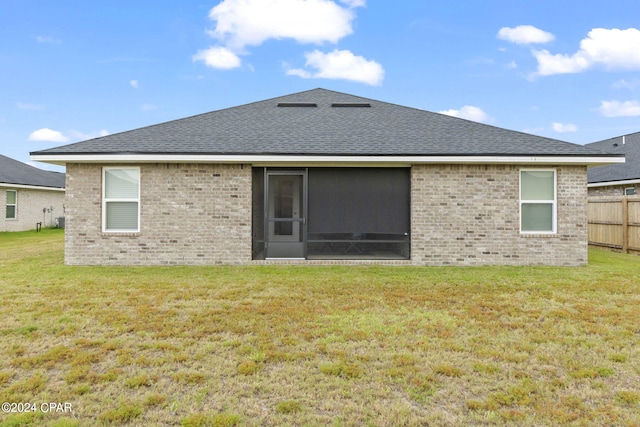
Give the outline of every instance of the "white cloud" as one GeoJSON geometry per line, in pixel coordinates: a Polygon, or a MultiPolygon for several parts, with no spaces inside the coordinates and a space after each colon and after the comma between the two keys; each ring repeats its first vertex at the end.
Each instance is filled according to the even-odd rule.
{"type": "Polygon", "coordinates": [[[36,36],[35,38],[38,43],[53,44],[58,44],[62,43],[61,40],[53,38],[54,37],[44,36],[36,36]]]}
{"type": "Polygon", "coordinates": [[[526,128],[522,130],[522,132],[530,134],[541,134],[545,132],[545,128],[543,127],[536,127],[534,128],[526,128]]]}
{"type": "Polygon", "coordinates": [[[599,108],[600,113],[607,117],[640,116],[640,102],[636,101],[624,101],[624,102],[613,100],[615,101],[601,101],[601,105],[599,108]]]}
{"type": "Polygon", "coordinates": [[[575,124],[565,124],[557,122],[554,122],[552,125],[554,131],[560,133],[573,132],[577,132],[578,128],[575,124]]]}
{"type": "Polygon", "coordinates": [[[142,111],[153,111],[158,109],[158,106],[154,104],[150,103],[146,103],[148,104],[144,104],[140,107],[142,111]]]}
{"type": "Polygon", "coordinates": [[[84,133],[73,129],[68,131],[68,137],[61,132],[46,128],[42,128],[31,133],[28,138],[29,141],[44,142],[54,142],[63,143],[72,140],[86,140],[109,135],[107,130],[102,130],[89,133],[84,133]]]}
{"type": "Polygon", "coordinates": [[[227,70],[240,67],[241,61],[237,55],[225,47],[218,46],[207,49],[198,51],[193,57],[193,61],[203,61],[208,66],[214,68],[227,70]]]}
{"type": "Polygon", "coordinates": [[[343,3],[352,8],[358,7],[362,7],[366,6],[366,0],[339,0],[343,3]]]}
{"type": "Polygon", "coordinates": [[[137,89],[139,88],[139,81],[137,80],[130,80],[130,82],[129,83],[132,88],[137,89]]]}
{"type": "Polygon", "coordinates": [[[286,70],[286,74],[292,76],[296,76],[307,79],[314,78],[314,76],[309,71],[302,69],[291,69],[289,68],[289,64],[283,62],[283,66],[286,70]]]}
{"type": "Polygon", "coordinates": [[[290,69],[286,71],[287,75],[293,75],[306,78],[344,79],[364,83],[371,85],[380,85],[384,78],[384,70],[382,66],[375,61],[367,59],[361,56],[357,56],[348,50],[337,50],[327,53],[316,50],[305,54],[306,60],[305,65],[308,69],[290,69]],[[309,68],[314,71],[308,71],[309,68]]]}
{"type": "Polygon", "coordinates": [[[640,30],[633,28],[624,30],[596,28],[590,31],[587,37],[580,42],[580,49],[572,55],[562,54],[552,54],[547,50],[532,51],[538,62],[538,69],[537,74],[543,76],[556,74],[579,73],[597,65],[603,66],[606,70],[640,70],[640,30]]]}
{"type": "MultiPolygon", "coordinates": [[[[355,18],[350,6],[345,8],[330,0],[224,0],[210,11],[209,18],[217,23],[215,29],[209,33],[235,51],[249,45],[257,46],[269,39],[293,39],[301,43],[318,43],[329,42],[336,43],[342,38],[352,33],[351,21],[355,18]]],[[[347,4],[355,4],[364,2],[351,1],[347,4]]]]}
{"type": "Polygon", "coordinates": [[[628,81],[624,79],[623,79],[619,81],[618,81],[613,84],[613,88],[618,89],[625,89],[634,90],[640,87],[640,79],[634,79],[630,81],[628,81]]]}
{"type": "Polygon", "coordinates": [[[491,121],[491,117],[480,108],[473,106],[464,106],[458,110],[453,109],[441,111],[439,112],[442,114],[465,119],[478,122],[487,122],[491,121]]]}
{"type": "Polygon", "coordinates": [[[500,29],[497,35],[497,38],[518,44],[543,44],[554,40],[555,36],[551,33],[542,30],[530,25],[523,25],[511,28],[509,27],[504,27],[500,29]]]}
{"type": "Polygon", "coordinates": [[[24,103],[18,102],[17,105],[18,109],[23,110],[41,111],[45,110],[46,107],[44,105],[28,103],[24,103]]]}
{"type": "Polygon", "coordinates": [[[538,62],[538,69],[537,74],[545,76],[548,75],[572,73],[578,73],[587,69],[590,65],[588,59],[578,55],[569,56],[561,54],[552,55],[549,51],[545,50],[539,51],[532,51],[538,62]]]}
{"type": "Polygon", "coordinates": [[[84,133],[76,130],[72,130],[69,132],[74,140],[86,140],[109,135],[108,131],[103,129],[103,130],[98,131],[89,133],[84,133]]]}
{"type": "Polygon", "coordinates": [[[340,0],[340,3],[332,0],[223,0],[209,11],[209,17],[215,24],[215,28],[207,33],[220,42],[218,46],[197,52],[193,57],[193,61],[203,61],[209,68],[230,69],[240,67],[241,63],[240,55],[247,55],[247,46],[258,46],[268,40],[290,39],[303,44],[337,43],[343,38],[353,33],[352,22],[355,18],[354,8],[365,6],[367,0],[340,0]]]}
{"type": "Polygon", "coordinates": [[[36,141],[59,142],[66,142],[70,139],[65,136],[60,132],[47,128],[42,128],[31,133],[28,138],[29,141],[36,141]]]}

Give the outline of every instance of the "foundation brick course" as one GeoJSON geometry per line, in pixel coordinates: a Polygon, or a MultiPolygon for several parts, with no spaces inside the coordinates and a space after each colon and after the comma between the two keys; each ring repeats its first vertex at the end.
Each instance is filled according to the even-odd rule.
{"type": "Polygon", "coordinates": [[[527,167],[505,165],[416,165],[411,168],[411,259],[407,261],[273,261],[252,261],[252,202],[251,187],[252,171],[250,165],[186,164],[140,164],[140,233],[104,233],[101,228],[102,165],[88,164],[67,164],[67,181],[65,251],[65,263],[73,265],[137,265],[292,264],[369,264],[404,265],[582,265],[587,263],[587,195],[585,166],[536,166],[535,169],[550,168],[557,170],[557,234],[520,234],[519,203],[519,171],[527,167]]]}

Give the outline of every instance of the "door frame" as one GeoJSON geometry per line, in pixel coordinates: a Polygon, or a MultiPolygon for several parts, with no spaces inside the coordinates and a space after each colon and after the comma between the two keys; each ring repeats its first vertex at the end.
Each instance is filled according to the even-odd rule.
{"type": "Polygon", "coordinates": [[[308,168],[292,169],[274,169],[264,168],[264,229],[265,259],[307,259],[307,226],[308,184],[308,168]],[[299,202],[299,207],[300,213],[297,218],[277,218],[269,216],[271,209],[270,178],[275,176],[298,176],[302,178],[301,183],[301,189],[302,198],[299,202]],[[293,226],[300,224],[301,233],[300,242],[272,241],[271,231],[275,222],[291,222],[293,226]],[[280,246],[289,245],[293,249],[298,242],[300,247],[290,256],[274,256],[278,252],[275,247],[280,246]],[[270,244],[272,250],[270,255],[270,244]]]}

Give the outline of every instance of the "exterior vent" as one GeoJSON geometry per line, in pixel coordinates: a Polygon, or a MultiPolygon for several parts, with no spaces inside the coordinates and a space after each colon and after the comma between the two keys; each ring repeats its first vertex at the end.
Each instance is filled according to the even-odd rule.
{"type": "Polygon", "coordinates": [[[371,104],[367,103],[333,103],[332,102],[331,107],[337,107],[358,108],[367,108],[371,107],[371,104]]]}
{"type": "Polygon", "coordinates": [[[278,102],[277,107],[317,107],[317,104],[315,103],[279,103],[278,102]]]}

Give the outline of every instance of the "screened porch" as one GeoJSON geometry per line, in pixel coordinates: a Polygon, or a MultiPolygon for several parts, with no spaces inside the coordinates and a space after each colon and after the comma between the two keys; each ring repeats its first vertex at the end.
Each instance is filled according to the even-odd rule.
{"type": "Polygon", "coordinates": [[[404,260],[410,258],[410,168],[263,168],[255,167],[253,171],[253,259],[366,260],[404,260]]]}

